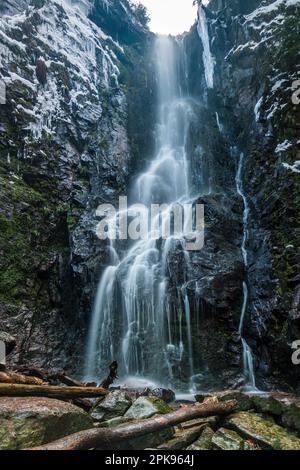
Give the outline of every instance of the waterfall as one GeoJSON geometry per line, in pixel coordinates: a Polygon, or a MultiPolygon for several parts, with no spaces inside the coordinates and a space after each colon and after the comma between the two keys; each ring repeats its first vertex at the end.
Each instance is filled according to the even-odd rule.
{"type": "MultiPolygon", "coordinates": [[[[243,335],[248,304],[249,291],[247,283],[243,282],[243,303],[241,313],[239,329],[239,335],[240,333],[243,349],[243,362],[244,374],[246,381],[246,385],[252,389],[256,389],[255,376],[253,361],[253,357],[251,349],[243,335]]],[[[247,243],[249,235],[248,233],[249,215],[250,211],[248,201],[245,195],[244,190],[242,174],[244,162],[244,154],[241,153],[239,161],[237,174],[236,177],[236,181],[237,191],[243,200],[244,205],[243,222],[243,231],[242,252],[245,268],[248,269],[248,262],[247,243]]]]}
{"type": "Polygon", "coordinates": [[[198,14],[198,19],[197,28],[199,36],[202,41],[203,47],[203,61],[207,86],[207,87],[212,89],[214,86],[214,72],[215,62],[211,52],[210,45],[208,29],[207,21],[205,11],[202,5],[199,3],[198,14]]]}
{"type": "MultiPolygon", "coordinates": [[[[186,284],[189,268],[189,253],[186,249],[185,236],[189,220],[178,239],[171,235],[166,239],[156,240],[152,223],[145,238],[128,244],[128,248],[117,256],[118,246],[109,247],[114,253],[110,265],[103,274],[98,287],[90,327],[86,357],[86,379],[98,379],[106,372],[110,360],[118,360],[120,376],[142,376],[166,385],[177,383],[188,383],[194,372],[192,327],[191,312],[186,284]],[[175,255],[180,261],[183,282],[172,283],[172,259],[175,255]]],[[[154,157],[145,172],[138,176],[131,190],[129,212],[136,202],[150,208],[151,204],[164,204],[164,214],[171,216],[174,205],[190,202],[189,187],[189,166],[186,153],[187,139],[191,119],[193,113],[189,98],[183,94],[181,83],[182,67],[186,62],[181,56],[183,48],[178,41],[168,37],[158,37],[155,42],[154,55],[156,70],[158,93],[156,139],[157,144],[154,157]]],[[[161,216],[159,213],[153,223],[155,227],[161,216]]],[[[183,75],[185,81],[187,71],[183,75]]]]}

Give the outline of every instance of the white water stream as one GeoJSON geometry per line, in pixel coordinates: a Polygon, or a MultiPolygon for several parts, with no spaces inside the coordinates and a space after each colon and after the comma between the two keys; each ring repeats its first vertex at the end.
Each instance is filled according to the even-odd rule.
{"type": "MultiPolygon", "coordinates": [[[[256,389],[255,375],[252,352],[250,347],[243,335],[248,304],[249,294],[248,286],[245,281],[243,284],[243,303],[241,313],[239,329],[239,333],[241,337],[243,349],[243,360],[244,374],[246,382],[245,386],[252,389],[256,389]]],[[[248,262],[247,243],[249,236],[248,230],[249,220],[249,204],[244,192],[243,180],[242,176],[244,163],[244,154],[241,154],[240,156],[236,178],[237,191],[243,200],[244,205],[243,224],[243,232],[242,251],[245,268],[248,269],[248,262]]]]}

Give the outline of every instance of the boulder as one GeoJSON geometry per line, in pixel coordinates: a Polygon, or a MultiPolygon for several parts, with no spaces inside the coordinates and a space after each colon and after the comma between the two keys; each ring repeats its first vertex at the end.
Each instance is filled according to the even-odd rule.
{"type": "Polygon", "coordinates": [[[212,437],[212,443],[215,448],[219,450],[244,450],[244,439],[238,434],[235,431],[224,428],[220,428],[212,437]]]}
{"type": "Polygon", "coordinates": [[[233,415],[226,420],[226,425],[230,428],[236,431],[243,436],[259,444],[263,449],[284,450],[300,450],[300,439],[293,435],[288,433],[281,427],[268,420],[264,419],[256,414],[248,412],[240,412],[233,415]]]}
{"type": "Polygon", "coordinates": [[[199,425],[203,425],[210,426],[212,429],[217,430],[219,424],[220,418],[219,416],[211,416],[204,418],[200,418],[185,422],[179,426],[183,429],[190,429],[194,427],[199,425]]]}
{"type": "Polygon", "coordinates": [[[261,395],[253,395],[252,398],[252,402],[256,410],[262,413],[267,413],[272,415],[279,416],[282,414],[284,406],[274,397],[270,394],[263,394],[261,395]]]}
{"type": "Polygon", "coordinates": [[[190,445],[198,439],[203,431],[206,427],[205,425],[201,425],[192,429],[184,430],[178,430],[175,434],[172,439],[165,443],[159,446],[158,449],[165,450],[184,450],[190,445]]]}
{"type": "Polygon", "coordinates": [[[195,400],[199,403],[203,403],[207,398],[211,398],[213,395],[209,393],[200,393],[200,392],[195,395],[195,400]]]}
{"type": "Polygon", "coordinates": [[[108,394],[104,399],[100,398],[96,403],[94,407],[91,412],[91,417],[96,421],[106,421],[115,418],[123,416],[130,407],[133,402],[128,398],[124,392],[116,390],[108,394]]]}
{"type": "Polygon", "coordinates": [[[296,429],[299,433],[300,429],[300,409],[299,405],[291,404],[288,408],[282,415],[282,421],[283,425],[287,427],[292,429],[296,429]]]}
{"type": "Polygon", "coordinates": [[[218,399],[220,402],[231,400],[236,400],[238,404],[238,406],[237,410],[240,411],[247,411],[254,407],[253,406],[252,401],[250,396],[240,391],[234,391],[228,390],[230,391],[224,391],[216,393],[215,395],[218,399]]]}
{"type": "Polygon", "coordinates": [[[164,442],[168,441],[173,438],[174,432],[174,428],[168,428],[159,432],[151,433],[144,436],[140,436],[139,438],[132,439],[123,443],[119,445],[114,445],[114,450],[126,450],[124,451],[133,450],[143,450],[151,448],[155,449],[164,442]]]}
{"type": "Polygon", "coordinates": [[[289,394],[281,393],[268,393],[270,394],[254,395],[252,397],[252,402],[256,410],[262,413],[266,413],[280,418],[283,425],[287,427],[295,430],[299,432],[300,430],[300,399],[297,397],[289,394]]]}
{"type": "Polygon", "coordinates": [[[93,422],[89,415],[79,408],[69,403],[47,398],[35,398],[0,398],[0,450],[16,450],[33,447],[45,444],[73,433],[83,430],[93,428],[93,422]]]}
{"type": "MultiPolygon", "coordinates": [[[[139,397],[127,411],[122,419],[122,422],[136,420],[148,419],[157,414],[165,414],[171,412],[172,410],[165,402],[155,397],[146,396],[148,397],[139,397]]],[[[156,448],[161,444],[171,439],[174,434],[174,428],[169,428],[159,432],[145,435],[135,439],[130,440],[125,443],[118,446],[116,450],[142,450],[148,448],[156,448]]]]}
{"type": "Polygon", "coordinates": [[[151,391],[151,395],[160,399],[167,403],[170,403],[174,401],[176,397],[174,392],[172,390],[168,389],[161,388],[157,388],[151,391]]]}
{"type": "Polygon", "coordinates": [[[238,403],[238,411],[247,411],[253,408],[252,399],[249,395],[240,391],[232,390],[226,390],[224,391],[217,392],[213,394],[201,393],[195,395],[196,402],[202,403],[208,398],[213,397],[217,397],[219,401],[223,401],[236,400],[238,403]]]}
{"type": "Polygon", "coordinates": [[[157,414],[164,414],[168,413],[172,411],[171,407],[169,406],[163,401],[155,397],[139,397],[133,404],[125,414],[126,418],[138,420],[139,419],[146,419],[151,417],[157,414]]]}
{"type": "Polygon", "coordinates": [[[187,450],[197,451],[202,450],[211,450],[213,446],[212,441],[212,439],[214,435],[214,431],[208,426],[207,426],[202,433],[200,438],[187,448],[187,450]]]}
{"type": "Polygon", "coordinates": [[[2,331],[0,331],[0,341],[4,342],[6,349],[6,354],[7,356],[12,352],[16,345],[16,341],[14,337],[7,333],[2,331]]]}

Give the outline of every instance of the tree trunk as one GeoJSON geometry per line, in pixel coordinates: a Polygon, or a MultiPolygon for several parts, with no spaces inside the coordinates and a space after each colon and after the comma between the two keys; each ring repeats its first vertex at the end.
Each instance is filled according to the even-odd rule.
{"type": "Polygon", "coordinates": [[[156,416],[147,420],[140,421],[127,424],[111,429],[107,428],[93,429],[79,432],[53,442],[31,450],[78,450],[99,449],[104,446],[122,442],[155,432],[161,431],[165,429],[193,419],[215,415],[219,415],[228,414],[234,411],[237,405],[235,400],[224,402],[219,402],[212,399],[203,403],[192,406],[184,406],[178,410],[169,414],[156,416]]]}
{"type": "Polygon", "coordinates": [[[57,386],[37,385],[27,385],[5,384],[0,384],[0,396],[5,397],[46,397],[62,399],[89,398],[95,398],[103,396],[107,394],[107,391],[102,388],[76,387],[61,387],[57,386]]]}

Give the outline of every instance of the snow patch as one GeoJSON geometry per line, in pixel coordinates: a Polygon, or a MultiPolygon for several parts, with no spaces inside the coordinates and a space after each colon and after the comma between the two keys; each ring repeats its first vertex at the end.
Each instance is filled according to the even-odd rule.
{"type": "Polygon", "coordinates": [[[250,14],[246,16],[247,20],[252,20],[259,16],[268,15],[269,13],[276,12],[281,6],[285,6],[289,7],[291,6],[300,5],[300,0],[277,0],[272,3],[268,5],[259,8],[255,10],[250,14]]]}
{"type": "Polygon", "coordinates": [[[276,150],[275,148],[275,153],[280,154],[278,153],[282,153],[288,150],[293,144],[287,140],[285,140],[285,141],[277,145],[276,150]]]}
{"type": "Polygon", "coordinates": [[[274,93],[281,88],[283,84],[287,82],[289,80],[283,79],[281,80],[277,80],[275,84],[273,86],[271,90],[272,93],[274,93]]]}
{"type": "Polygon", "coordinates": [[[293,165],[291,165],[287,163],[282,163],[283,167],[295,173],[300,173],[300,160],[296,160],[293,165]]]}

